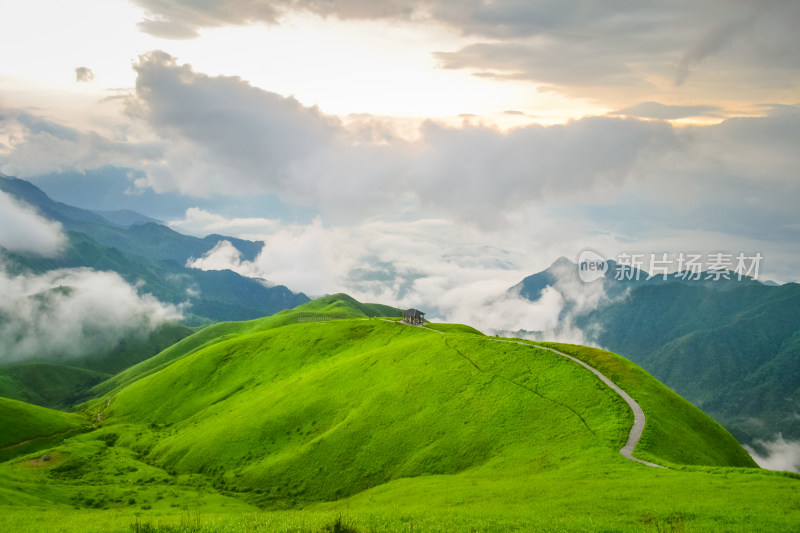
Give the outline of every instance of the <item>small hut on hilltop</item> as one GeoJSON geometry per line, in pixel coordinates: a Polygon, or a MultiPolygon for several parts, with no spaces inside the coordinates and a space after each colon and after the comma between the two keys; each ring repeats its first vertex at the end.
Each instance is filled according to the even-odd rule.
{"type": "Polygon", "coordinates": [[[425,323],[424,315],[426,314],[418,310],[412,308],[407,310],[403,311],[403,321],[409,324],[417,325],[421,325],[425,323]]]}

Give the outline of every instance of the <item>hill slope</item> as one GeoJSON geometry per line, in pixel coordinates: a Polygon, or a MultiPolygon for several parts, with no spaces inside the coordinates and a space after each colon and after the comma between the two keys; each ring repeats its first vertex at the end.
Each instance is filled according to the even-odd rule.
{"type": "MultiPolygon", "coordinates": [[[[102,412],[106,423],[129,423],[161,428],[146,439],[121,437],[120,443],[147,451],[148,456],[170,470],[215,474],[218,483],[237,491],[269,490],[259,501],[279,506],[298,500],[316,501],[333,499],[402,477],[455,473],[500,461],[519,460],[525,453],[538,453],[551,462],[615,462],[633,418],[623,401],[583,368],[543,349],[502,343],[479,335],[446,334],[379,320],[344,320],[270,327],[266,322],[230,324],[222,336],[209,340],[207,330],[183,341],[186,355],[109,395],[110,406],[102,412]],[[350,475],[344,475],[336,465],[348,463],[350,475]]],[[[642,398],[645,405],[679,413],[648,425],[638,452],[657,462],[722,466],[755,466],[744,450],[718,425],[632,364],[608,363],[642,398]]],[[[325,310],[338,302],[322,301],[309,305],[325,310]]],[[[588,360],[600,357],[592,350],[580,352],[588,360]]],[[[601,357],[615,361],[619,357],[605,353],[601,357]]]]}
{"type": "Polygon", "coordinates": [[[83,418],[75,414],[70,414],[52,410],[5,398],[0,398],[0,427],[4,428],[0,436],[0,448],[19,443],[23,441],[67,431],[76,428],[84,422],[83,418]]]}
{"type": "Polygon", "coordinates": [[[769,286],[753,284],[721,291],[708,288],[667,284],[633,290],[627,298],[591,313],[585,320],[587,324],[599,325],[600,334],[597,340],[601,345],[625,354],[682,395],[722,422],[746,443],[781,432],[787,438],[800,439],[800,373],[796,372],[794,362],[800,359],[800,345],[793,341],[800,333],[800,285],[769,286]]]}
{"type": "MultiPolygon", "coordinates": [[[[217,324],[182,340],[114,385],[104,396],[85,407],[99,428],[46,450],[61,458],[59,464],[38,469],[27,466],[36,455],[24,455],[0,465],[0,501],[8,527],[38,527],[21,521],[29,506],[72,505],[64,530],[79,531],[91,523],[91,506],[115,510],[102,521],[105,530],[127,529],[143,523],[152,529],[188,527],[174,507],[201,500],[194,529],[245,531],[400,531],[504,530],[665,530],[792,531],[800,524],[800,509],[796,505],[798,479],[760,471],[727,431],[633,364],[612,353],[577,346],[552,345],[601,369],[640,403],[648,417],[643,438],[633,454],[671,467],[657,470],[620,456],[633,417],[626,403],[590,371],[564,357],[531,345],[510,343],[459,327],[420,328],[362,315],[379,309],[336,295],[278,315],[248,322],[217,324]],[[321,321],[333,310],[356,317],[321,321]],[[248,505],[271,510],[250,515],[241,514],[248,505]]],[[[38,514],[42,531],[64,518],[48,511],[38,514]]]]}
{"type": "Polygon", "coordinates": [[[800,439],[800,374],[795,367],[800,354],[800,284],[768,285],[746,278],[742,280],[688,281],[672,276],[664,281],[660,275],[650,279],[645,271],[639,271],[639,279],[615,280],[613,261],[604,279],[587,285],[579,281],[577,265],[562,257],[545,271],[528,277],[510,290],[535,302],[547,286],[580,300],[581,289],[596,296],[600,284],[606,296],[594,310],[575,312],[568,297],[562,312],[562,319],[569,313],[573,325],[581,329],[591,342],[625,355],[721,422],[741,440],[748,443],[780,433],[789,438],[800,439]]]}
{"type": "Polygon", "coordinates": [[[205,327],[199,332],[171,346],[155,356],[127,369],[95,387],[94,392],[99,395],[134,381],[161,369],[178,359],[195,352],[199,349],[223,341],[234,336],[256,332],[295,323],[324,321],[336,319],[379,317],[399,317],[403,315],[398,309],[380,304],[361,303],[346,294],[334,294],[311,301],[288,310],[281,311],[273,315],[252,321],[219,323],[205,327]]]}
{"type": "Polygon", "coordinates": [[[52,354],[45,358],[0,365],[0,396],[23,401],[41,406],[58,409],[68,408],[91,398],[91,388],[117,372],[152,357],[194,332],[190,329],[179,324],[165,323],[146,335],[135,333],[124,336],[110,348],[87,348],[81,356],[52,354]]]}

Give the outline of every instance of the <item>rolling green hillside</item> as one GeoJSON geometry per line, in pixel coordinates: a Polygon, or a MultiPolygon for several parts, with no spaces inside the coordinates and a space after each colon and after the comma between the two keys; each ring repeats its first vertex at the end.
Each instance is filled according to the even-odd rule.
{"type": "Polygon", "coordinates": [[[0,449],[28,440],[64,432],[76,428],[85,422],[81,416],[48,409],[5,398],[0,398],[0,427],[4,428],[0,434],[0,449]]]}
{"type": "Polygon", "coordinates": [[[630,393],[641,406],[648,420],[638,451],[641,456],[661,463],[668,461],[675,464],[726,465],[752,467],[756,465],[735,439],[719,424],[693,405],[653,378],[637,365],[613,353],[590,347],[557,343],[538,343],[572,355],[590,364],[630,393]]]}
{"type": "MultiPolygon", "coordinates": [[[[629,280],[615,280],[616,263],[611,260],[601,287],[607,296],[595,310],[577,312],[567,300],[561,318],[573,313],[572,321],[592,343],[622,354],[643,367],[655,377],[722,423],[741,441],[753,445],[760,439],[770,440],[779,433],[792,440],[800,439],[800,373],[797,367],[800,353],[800,284],[767,285],[749,278],[689,281],[675,275],[665,279],[640,271],[629,280]]],[[[596,292],[598,284],[585,285],[578,279],[578,265],[562,257],[547,269],[528,277],[509,290],[535,302],[546,287],[586,287],[596,292]]]]}
{"type": "Polygon", "coordinates": [[[219,323],[207,326],[195,334],[173,345],[157,355],[127,369],[95,387],[94,394],[101,395],[122,385],[128,384],[140,378],[163,368],[174,361],[207,346],[220,342],[234,336],[261,331],[281,326],[303,322],[325,321],[335,319],[381,317],[399,317],[403,315],[398,309],[380,304],[361,303],[346,294],[336,294],[323,297],[300,305],[292,309],[281,311],[273,315],[252,321],[219,323]]]}
{"type": "Polygon", "coordinates": [[[91,393],[92,387],[107,380],[113,374],[144,360],[148,360],[163,350],[191,334],[192,330],[179,324],[165,323],[143,338],[138,333],[122,337],[112,349],[87,349],[83,356],[59,358],[53,355],[50,360],[40,360],[0,365],[0,396],[23,401],[37,405],[57,409],[68,408],[93,397],[91,393]]]}
{"type": "Polygon", "coordinates": [[[421,328],[367,315],[389,310],[336,295],[260,320],[209,326],[104,385],[105,395],[84,407],[97,429],[0,463],[0,529],[45,531],[57,522],[62,531],[112,531],[145,527],[147,531],[609,531],[795,531],[800,525],[799,478],[761,471],[723,428],[636,366],[615,354],[578,346],[551,345],[602,370],[638,401],[648,416],[643,437],[633,454],[669,468],[651,468],[619,455],[634,419],[628,405],[590,371],[562,356],[536,346],[490,337],[454,324],[421,328]],[[43,452],[52,454],[56,462],[43,466],[36,462],[43,452]],[[36,523],[24,520],[33,505],[39,509],[36,523]]]}
{"type": "Polygon", "coordinates": [[[602,308],[586,317],[585,322],[598,324],[601,332],[597,340],[601,345],[625,354],[666,384],[719,420],[745,443],[781,432],[787,438],[800,439],[800,377],[796,362],[800,356],[800,285],[792,284],[777,286],[749,284],[724,290],[671,283],[634,290],[627,298],[602,308]]]}
{"type": "Polygon", "coordinates": [[[0,397],[19,400],[28,403],[51,408],[63,408],[86,399],[86,391],[90,390],[96,384],[108,379],[108,375],[64,364],[40,362],[22,363],[0,367],[0,397]]]}

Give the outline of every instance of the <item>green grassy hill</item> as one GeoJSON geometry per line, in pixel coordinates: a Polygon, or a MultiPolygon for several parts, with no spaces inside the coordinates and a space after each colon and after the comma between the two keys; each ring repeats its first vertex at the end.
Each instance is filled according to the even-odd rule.
{"type": "Polygon", "coordinates": [[[800,439],[800,419],[795,415],[800,407],[800,373],[797,368],[800,352],[800,284],[767,286],[756,283],[735,284],[725,290],[671,283],[636,289],[625,299],[601,308],[586,317],[586,324],[596,324],[600,334],[597,340],[599,344],[624,354],[644,367],[661,381],[720,421],[742,441],[748,443],[781,433],[787,438],[800,439]]]}
{"type": "Polygon", "coordinates": [[[402,317],[402,312],[395,308],[379,304],[362,303],[345,294],[335,294],[320,298],[257,320],[237,322],[227,322],[215,324],[205,327],[197,333],[178,342],[157,355],[130,367],[92,389],[97,396],[102,395],[114,389],[132,382],[163,368],[176,360],[193,353],[199,349],[228,339],[234,336],[256,332],[286,325],[304,322],[316,322],[336,319],[382,317],[402,317]]]}
{"type": "Polygon", "coordinates": [[[674,465],[724,465],[750,467],[757,466],[743,448],[723,427],[693,405],[656,380],[641,368],[628,360],[610,352],[583,346],[555,343],[538,343],[556,349],[585,361],[630,393],[643,409],[648,421],[637,451],[639,456],[664,464],[668,462],[674,465]]]}
{"type": "Polygon", "coordinates": [[[37,405],[54,408],[63,408],[86,399],[85,393],[98,383],[108,379],[108,375],[81,368],[55,363],[36,362],[14,364],[0,367],[0,397],[18,400],[37,405]]]}
{"type": "MultiPolygon", "coordinates": [[[[757,447],[760,440],[772,440],[779,434],[790,440],[800,440],[800,367],[800,284],[767,285],[750,278],[683,280],[679,275],[650,277],[646,271],[640,271],[630,279],[616,280],[617,264],[611,260],[602,285],[607,298],[591,311],[576,310],[568,301],[563,307],[561,318],[574,313],[573,322],[593,343],[622,354],[643,367],[655,377],[722,423],[742,442],[757,447]]],[[[577,265],[564,257],[545,270],[527,277],[509,290],[513,293],[536,302],[545,288],[580,282],[577,265]]]]}
{"type": "Polygon", "coordinates": [[[50,360],[40,360],[0,365],[0,397],[15,399],[41,406],[57,409],[69,408],[93,397],[92,387],[109,379],[111,375],[144,360],[148,360],[170,346],[193,333],[191,329],[178,324],[165,323],[144,337],[139,334],[132,334],[121,338],[112,349],[87,349],[84,355],[60,358],[54,357],[50,360]]]}
{"type": "Polygon", "coordinates": [[[427,329],[365,316],[387,310],[335,295],[262,320],[209,326],[105,385],[105,396],[84,406],[97,428],[56,445],[19,455],[0,466],[0,529],[42,531],[56,523],[65,531],[133,529],[146,525],[148,531],[677,531],[793,531],[800,527],[800,482],[796,476],[762,472],[724,429],[630,362],[609,352],[568,345],[552,345],[599,368],[629,392],[642,406],[648,417],[645,433],[634,454],[670,468],[650,468],[619,455],[634,417],[626,403],[587,369],[548,350],[487,337],[465,327],[440,325],[427,329]],[[34,460],[47,451],[58,460],[42,468],[34,460]],[[24,519],[33,504],[41,508],[36,523],[24,519]],[[351,318],[323,321],[337,314],[351,318]]]}
{"type": "Polygon", "coordinates": [[[0,427],[4,428],[0,434],[0,449],[25,441],[68,431],[78,427],[84,422],[84,418],[76,414],[65,413],[5,398],[0,398],[0,427]]]}

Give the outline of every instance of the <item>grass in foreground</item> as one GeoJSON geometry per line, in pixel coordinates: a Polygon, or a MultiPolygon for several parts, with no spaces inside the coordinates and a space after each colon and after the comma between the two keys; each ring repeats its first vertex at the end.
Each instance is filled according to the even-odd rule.
{"type": "Polygon", "coordinates": [[[552,352],[493,340],[456,326],[436,326],[445,334],[383,321],[358,319],[268,327],[263,321],[220,325],[189,338],[169,357],[92,405],[92,416],[101,411],[102,428],[0,464],[0,530],[49,531],[57,524],[62,531],[254,531],[795,531],[800,529],[800,485],[797,477],[732,466],[742,461],[738,447],[716,446],[728,433],[642,371],[615,354],[560,345],[555,347],[591,361],[638,400],[648,415],[649,435],[635,455],[674,466],[670,470],[654,469],[626,460],[618,453],[633,418],[625,403],[589,372],[552,352]],[[46,466],[35,462],[42,452],[57,458],[46,466]],[[676,441],[686,447],[676,454],[676,441]]]}

